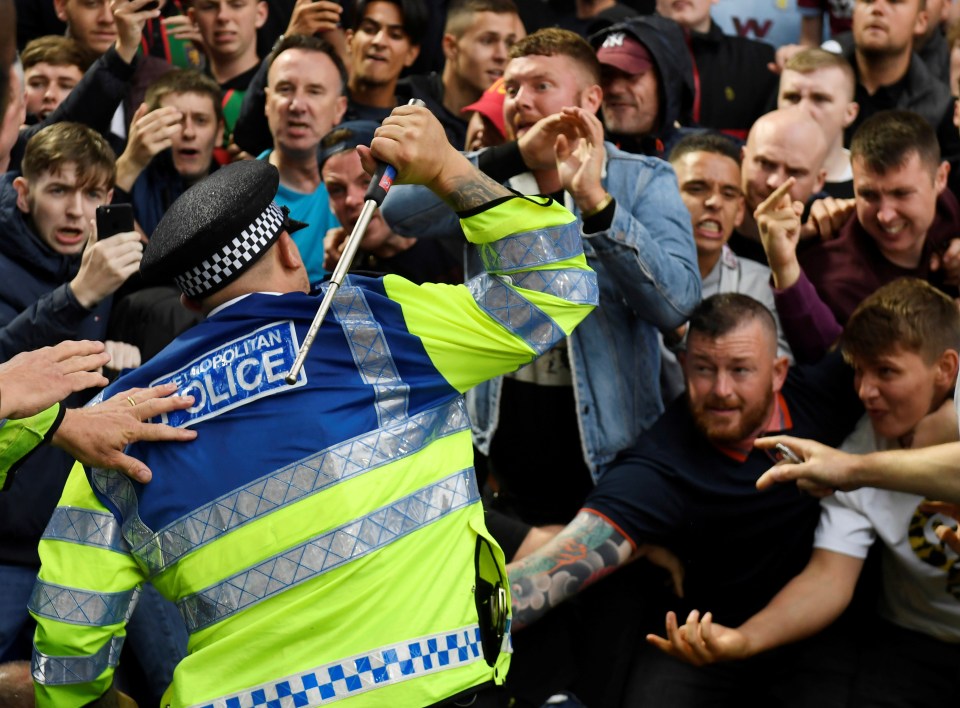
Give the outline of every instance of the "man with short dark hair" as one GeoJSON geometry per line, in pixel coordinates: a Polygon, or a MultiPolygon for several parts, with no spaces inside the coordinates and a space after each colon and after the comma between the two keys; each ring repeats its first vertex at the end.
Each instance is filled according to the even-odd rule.
{"type": "Polygon", "coordinates": [[[266,0],[192,0],[187,14],[199,29],[207,59],[207,70],[224,92],[231,89],[244,91],[260,64],[257,52],[257,31],[267,19],[268,7],[266,0]]]}
{"type": "Polygon", "coordinates": [[[293,217],[310,225],[296,234],[295,239],[313,283],[323,278],[323,239],[328,230],[338,225],[329,207],[328,196],[320,176],[317,158],[317,149],[321,140],[343,117],[347,107],[346,87],[347,75],[343,64],[330,44],[322,39],[299,35],[285,37],[266,60],[269,66],[265,111],[273,140],[273,147],[258,156],[276,166],[280,175],[280,185],[277,197],[278,203],[289,208],[293,217]]]}
{"type": "Polygon", "coordinates": [[[401,72],[412,64],[418,55],[426,21],[426,10],[421,0],[362,0],[357,4],[355,24],[346,33],[349,81],[350,119],[367,119],[379,121],[405,100],[398,98],[398,83],[401,72]]]}
{"type": "Polygon", "coordinates": [[[409,76],[401,81],[402,89],[412,97],[420,98],[440,119],[452,145],[461,149],[465,145],[467,121],[461,110],[477,101],[488,87],[501,77],[509,57],[509,48],[526,33],[513,0],[459,0],[450,4],[447,13],[442,45],[445,61],[442,73],[409,76]]]}
{"type": "MultiPolygon", "coordinates": [[[[622,151],[603,140],[603,126],[596,114],[602,99],[599,62],[590,44],[572,32],[551,27],[527,36],[513,45],[505,74],[504,125],[517,140],[478,153],[478,165],[484,172],[525,193],[550,194],[570,205],[582,222],[589,262],[600,274],[602,307],[588,317],[566,350],[559,348],[546,355],[541,363],[475,389],[469,397],[478,448],[500,461],[501,504],[514,507],[527,524],[564,523],[579,507],[583,497],[613,458],[661,414],[657,329],[671,329],[683,324],[699,299],[700,284],[689,214],[680,200],[672,170],[661,160],[622,151]],[[526,442],[550,434],[564,442],[547,456],[526,442]],[[550,410],[550,422],[543,418],[543,410],[550,410]],[[625,417],[616,411],[633,411],[625,417]]],[[[408,188],[389,193],[383,207],[387,221],[400,234],[421,236],[440,235],[455,215],[420,190],[408,188]]]]}
{"type": "Polygon", "coordinates": [[[80,81],[92,62],[92,58],[71,38],[56,36],[46,36],[30,41],[21,54],[21,59],[24,69],[28,120],[44,119],[53,112],[80,81]]]}
{"type": "Polygon", "coordinates": [[[23,161],[23,174],[8,173],[0,190],[0,218],[5,236],[0,245],[7,265],[0,295],[0,319],[3,323],[0,345],[3,360],[23,351],[57,343],[63,339],[102,338],[110,305],[110,295],[137,269],[142,251],[139,236],[132,232],[97,241],[94,220],[97,205],[109,203],[116,175],[113,151],[100,135],[80,124],[58,123],[32,137],[23,161]]]}
{"type": "Polygon", "coordinates": [[[260,56],[257,51],[257,30],[264,25],[268,15],[268,3],[264,0],[193,0],[186,13],[199,29],[207,59],[205,71],[220,87],[221,94],[220,103],[225,120],[224,124],[225,142],[230,143],[232,134],[240,113],[245,94],[260,66],[260,56]]]}
{"type": "MultiPolygon", "coordinates": [[[[671,550],[684,566],[683,597],[658,598],[655,587],[645,587],[638,602],[647,609],[663,605],[686,617],[686,607],[713,606],[718,617],[745,618],[760,608],[807,562],[819,513],[818,502],[787,488],[775,497],[756,489],[754,480],[776,461],[752,445],[757,437],[790,429],[835,444],[851,430],[861,410],[851,385],[852,373],[837,354],[816,368],[789,369],[787,358],[777,356],[777,328],[769,309],[746,295],[725,292],[705,299],[690,318],[686,353],[683,359],[687,395],[669,405],[663,416],[618,457],[595,487],[572,522],[551,541],[527,557],[508,566],[516,627],[530,624],[588,586],[635,559],[647,556],[653,543],[671,550]]],[[[825,646],[798,646],[766,665],[745,664],[734,672],[696,670],[647,646],[639,650],[622,704],[692,707],[705,705],[817,705],[816,697],[843,698],[832,678],[820,673],[799,691],[788,679],[803,669],[809,656],[834,658],[825,646]]]]}

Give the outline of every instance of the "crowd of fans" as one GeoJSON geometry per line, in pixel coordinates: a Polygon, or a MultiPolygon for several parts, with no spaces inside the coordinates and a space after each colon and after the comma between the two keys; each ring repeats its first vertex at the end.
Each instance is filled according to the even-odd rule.
{"type": "MultiPolygon", "coordinates": [[[[17,45],[0,135],[0,360],[74,339],[104,342],[107,376],[142,365],[203,317],[181,306],[178,286],[139,275],[144,245],[176,198],[227,163],[263,159],[279,170],[278,202],[299,227],[292,235],[315,286],[332,271],[360,214],[369,180],[357,152],[394,108],[419,98],[440,121],[447,139],[486,174],[521,195],[548,195],[575,213],[589,266],[597,273],[600,305],[575,331],[529,365],[466,394],[488,527],[507,555],[514,612],[513,662],[506,686],[513,705],[660,706],[920,706],[960,693],[960,546],[954,532],[960,496],[946,486],[900,483],[900,492],[825,481],[757,490],[756,481],[783,458],[759,438],[784,435],[802,460],[889,450],[927,448],[959,439],[953,397],[960,355],[960,106],[960,20],[944,0],[800,1],[801,35],[780,47],[724,32],[710,16],[715,0],[354,0],[80,0],[17,0],[17,45]],[[97,207],[132,204],[133,230],[98,234],[97,207]]],[[[37,549],[71,469],[73,448],[41,447],[9,478],[0,500],[0,706],[28,679],[34,631],[32,592],[40,561],[37,549]]],[[[397,185],[371,220],[350,272],[400,275],[415,282],[469,282],[489,255],[465,243],[455,212],[421,186],[397,185]]],[[[188,633],[175,606],[147,587],[130,619],[117,685],[142,705],[157,705],[187,647],[188,633]]],[[[92,394],[73,392],[67,403],[81,406],[92,394]]]]}

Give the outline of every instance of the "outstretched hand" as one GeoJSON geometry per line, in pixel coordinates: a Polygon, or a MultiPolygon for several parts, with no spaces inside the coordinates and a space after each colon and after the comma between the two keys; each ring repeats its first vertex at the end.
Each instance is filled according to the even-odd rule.
{"type": "Polygon", "coordinates": [[[804,461],[798,463],[780,462],[764,473],[756,482],[757,489],[766,489],[777,483],[796,481],[799,488],[819,498],[827,496],[838,490],[848,491],[857,487],[854,477],[854,467],[858,456],[845,453],[812,440],[796,438],[789,436],[759,437],[754,444],[758,449],[773,450],[778,443],[786,445],[804,461]]]}
{"type": "Polygon", "coordinates": [[[0,366],[0,417],[16,419],[32,416],[46,409],[75,392],[106,385],[108,381],[99,371],[110,359],[103,343],[94,341],[64,341],[57,345],[18,354],[0,366]]]}
{"type": "Polygon", "coordinates": [[[138,441],[173,441],[186,442],[194,439],[198,433],[191,430],[173,427],[163,424],[145,422],[162,414],[187,408],[195,403],[193,396],[173,396],[177,389],[176,384],[166,384],[146,389],[136,388],[121,392],[101,403],[84,408],[67,410],[60,426],[53,437],[52,444],[66,451],[84,465],[118,470],[139,482],[148,483],[152,477],[152,472],[147,465],[125,454],[126,446],[138,441]]]}
{"type": "Polygon", "coordinates": [[[739,630],[730,628],[714,623],[711,612],[706,612],[701,620],[699,611],[692,610],[683,626],[678,626],[676,614],[672,611],[667,613],[665,623],[666,638],[650,633],[645,637],[649,643],[671,656],[696,666],[702,666],[722,661],[746,658],[750,654],[747,639],[739,630]]]}

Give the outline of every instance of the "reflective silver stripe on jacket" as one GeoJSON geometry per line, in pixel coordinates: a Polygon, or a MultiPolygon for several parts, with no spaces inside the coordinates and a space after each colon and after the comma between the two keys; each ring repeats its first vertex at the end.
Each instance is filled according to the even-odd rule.
{"type": "Polygon", "coordinates": [[[413,493],[273,557],[204,590],[184,597],[177,603],[188,629],[191,633],[205,628],[274,595],[373,552],[459,509],[479,500],[474,470],[467,468],[413,493]]]}
{"type": "Polygon", "coordinates": [[[28,601],[28,609],[38,615],[67,623],[94,626],[105,626],[119,623],[127,620],[135,607],[138,594],[138,589],[112,593],[100,593],[76,589],[50,583],[38,578],[28,601]]]}
{"type": "Polygon", "coordinates": [[[510,276],[515,286],[533,291],[546,293],[573,303],[588,304],[597,304],[599,300],[599,291],[595,272],[591,271],[567,270],[540,270],[515,274],[510,276]]]}
{"type": "Polygon", "coordinates": [[[475,624],[460,629],[403,641],[309,669],[251,687],[241,692],[227,695],[210,702],[197,704],[192,708],[232,708],[236,706],[315,706],[329,703],[379,688],[444,670],[459,668],[483,659],[479,627],[475,624]]]}
{"type": "Polygon", "coordinates": [[[464,400],[460,398],[402,421],[348,440],[277,470],[197,509],[158,532],[152,532],[139,518],[136,498],[128,478],[120,473],[95,469],[92,476],[95,486],[117,506],[124,519],[124,535],[133,543],[132,553],[151,575],[159,573],[184,555],[238,527],[338,483],[421,451],[437,439],[469,429],[464,400]]]}
{"type": "Polygon", "coordinates": [[[128,553],[129,549],[122,537],[120,526],[112,514],[83,508],[66,506],[56,508],[43,534],[43,539],[69,542],[81,545],[102,548],[122,553],[128,553]]]}
{"type": "Polygon", "coordinates": [[[109,667],[116,667],[124,640],[123,636],[114,636],[98,651],[92,655],[72,656],[49,656],[42,653],[34,645],[32,664],[32,675],[35,682],[44,685],[60,685],[79,684],[92,682],[109,667]]]}
{"type": "Polygon", "coordinates": [[[565,336],[561,328],[544,312],[524,298],[505,282],[509,282],[509,276],[490,275],[485,273],[471,279],[466,285],[477,303],[490,317],[524,340],[538,355],[547,351],[565,336]]]}
{"type": "Polygon", "coordinates": [[[375,404],[379,428],[407,417],[408,411],[409,385],[402,382],[380,324],[375,318],[361,289],[353,286],[345,286],[337,290],[332,307],[343,329],[357,368],[364,383],[373,387],[376,400],[375,404]]]}
{"type": "Polygon", "coordinates": [[[535,230],[516,235],[505,237],[491,243],[477,245],[485,271],[504,273],[567,260],[583,253],[578,222],[574,221],[568,224],[535,230]]]}

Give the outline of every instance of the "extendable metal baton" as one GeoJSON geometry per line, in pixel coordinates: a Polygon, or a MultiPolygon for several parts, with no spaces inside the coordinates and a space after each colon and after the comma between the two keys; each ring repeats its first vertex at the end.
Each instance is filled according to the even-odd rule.
{"type": "MultiPolygon", "coordinates": [[[[296,383],[303,365],[319,329],[331,306],[334,297],[350,267],[374,212],[381,204],[398,173],[394,167],[386,163],[378,161],[376,170],[365,194],[365,202],[359,217],[345,244],[341,257],[332,275],[324,296],[292,366],[285,378],[286,383],[292,385],[296,383]]],[[[407,105],[426,106],[421,99],[411,99],[407,105]]]]}

